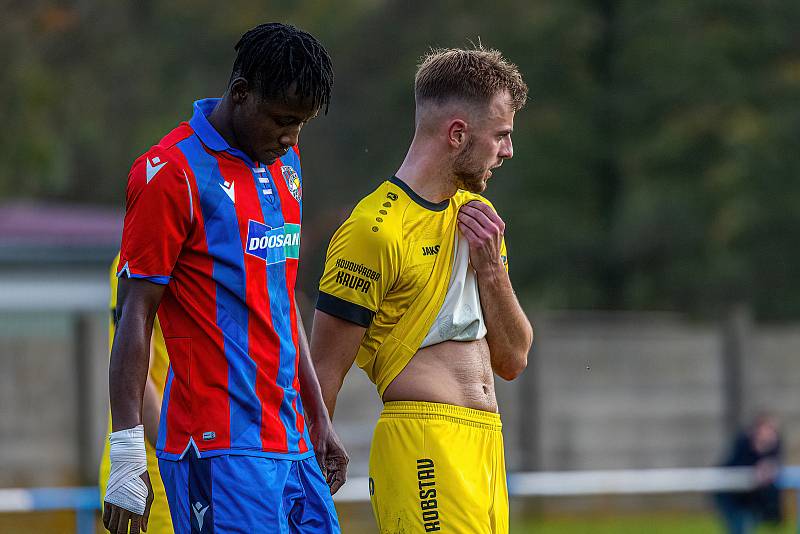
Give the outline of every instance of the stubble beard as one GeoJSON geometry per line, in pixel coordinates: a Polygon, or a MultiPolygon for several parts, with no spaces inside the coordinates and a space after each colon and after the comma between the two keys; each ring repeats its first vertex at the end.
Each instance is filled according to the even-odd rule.
{"type": "Polygon", "coordinates": [[[457,154],[453,162],[453,167],[452,171],[454,178],[455,185],[460,189],[473,193],[482,193],[486,188],[486,184],[485,177],[487,173],[487,169],[483,167],[475,161],[472,152],[474,143],[470,138],[462,151],[457,154]]]}

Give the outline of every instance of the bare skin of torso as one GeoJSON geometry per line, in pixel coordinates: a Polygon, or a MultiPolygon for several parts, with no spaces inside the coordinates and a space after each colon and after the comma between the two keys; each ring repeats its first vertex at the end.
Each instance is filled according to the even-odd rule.
{"type": "Polygon", "coordinates": [[[448,341],[420,349],[384,392],[383,401],[422,401],[448,404],[496,413],[498,411],[488,343],[485,338],[477,341],[448,341]]]}

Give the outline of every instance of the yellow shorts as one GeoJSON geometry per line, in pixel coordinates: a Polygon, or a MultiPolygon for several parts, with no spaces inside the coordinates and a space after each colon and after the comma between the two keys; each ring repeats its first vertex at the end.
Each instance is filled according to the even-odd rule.
{"type": "Polygon", "coordinates": [[[373,510],[381,534],[438,532],[451,533],[508,533],[508,501],[501,422],[498,414],[444,404],[402,401],[386,403],[376,426],[371,447],[369,488],[373,510]]]}

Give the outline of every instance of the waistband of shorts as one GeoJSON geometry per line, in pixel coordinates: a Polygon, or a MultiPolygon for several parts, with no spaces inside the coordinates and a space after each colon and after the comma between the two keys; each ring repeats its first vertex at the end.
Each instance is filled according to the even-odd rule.
{"type": "Polygon", "coordinates": [[[501,430],[502,426],[500,414],[448,404],[417,401],[388,401],[384,405],[380,418],[425,419],[432,419],[447,420],[459,424],[486,428],[490,430],[501,430]]]}

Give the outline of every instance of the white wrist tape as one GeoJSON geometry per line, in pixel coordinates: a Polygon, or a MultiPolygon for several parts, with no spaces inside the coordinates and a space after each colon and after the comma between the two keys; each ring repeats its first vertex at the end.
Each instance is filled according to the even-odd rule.
{"type": "Polygon", "coordinates": [[[109,480],[104,501],[119,506],[138,515],[143,515],[145,510],[148,491],[147,486],[139,476],[147,471],[147,462],[144,438],[144,428],[142,424],[136,427],[111,433],[109,437],[111,466],[109,480]]]}

